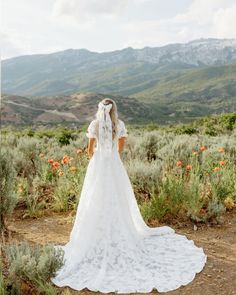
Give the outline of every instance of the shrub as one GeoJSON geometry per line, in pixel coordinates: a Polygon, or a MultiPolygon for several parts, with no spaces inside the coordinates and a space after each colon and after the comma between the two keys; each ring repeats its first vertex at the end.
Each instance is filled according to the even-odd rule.
{"type": "Polygon", "coordinates": [[[165,196],[162,191],[159,195],[155,194],[152,195],[150,201],[148,202],[142,202],[144,203],[140,206],[142,215],[144,219],[146,222],[150,222],[151,220],[156,219],[161,220],[170,210],[167,204],[166,196],[165,196]]]}
{"type": "Polygon", "coordinates": [[[31,248],[27,241],[24,241],[18,244],[14,243],[10,245],[5,246],[4,250],[8,264],[8,269],[9,273],[8,278],[8,284],[12,284],[14,285],[22,281],[26,282],[35,287],[38,292],[44,292],[44,294],[57,294],[49,281],[51,277],[55,276],[57,271],[64,263],[64,251],[60,248],[56,248],[50,244],[43,246],[36,245],[31,248]]]}
{"type": "Polygon", "coordinates": [[[17,195],[15,191],[16,175],[16,171],[15,171],[13,166],[12,157],[10,153],[6,151],[2,151],[0,154],[0,233],[2,233],[6,228],[6,219],[13,211],[16,205],[17,201],[17,195]]]}
{"type": "Polygon", "coordinates": [[[68,129],[62,129],[58,135],[57,136],[58,142],[62,145],[66,145],[70,144],[70,140],[74,140],[75,139],[75,135],[72,133],[74,132],[68,129]]]}
{"type": "Polygon", "coordinates": [[[7,292],[4,280],[3,273],[3,267],[1,257],[0,258],[0,294],[3,295],[7,295],[7,292]]]}

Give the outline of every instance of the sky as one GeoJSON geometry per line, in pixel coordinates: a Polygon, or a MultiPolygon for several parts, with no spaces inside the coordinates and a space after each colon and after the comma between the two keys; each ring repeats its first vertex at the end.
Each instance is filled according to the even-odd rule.
{"type": "Polygon", "coordinates": [[[1,53],[2,59],[23,55],[49,53],[65,50],[70,48],[77,49],[85,48],[91,51],[104,52],[122,49],[128,47],[138,48],[162,46],[171,43],[182,43],[201,38],[236,38],[236,0],[108,0],[19,0],[2,0],[1,9],[1,53]]]}

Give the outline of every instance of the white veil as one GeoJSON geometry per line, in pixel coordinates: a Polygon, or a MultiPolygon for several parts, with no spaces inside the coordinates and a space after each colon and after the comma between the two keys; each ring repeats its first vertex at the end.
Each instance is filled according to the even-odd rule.
{"type": "Polygon", "coordinates": [[[112,103],[106,105],[101,102],[100,101],[98,105],[99,111],[97,115],[97,118],[99,122],[99,135],[98,137],[100,150],[104,153],[105,156],[110,156],[112,151],[112,143],[113,145],[112,138],[112,121],[109,113],[112,107],[112,103]]]}

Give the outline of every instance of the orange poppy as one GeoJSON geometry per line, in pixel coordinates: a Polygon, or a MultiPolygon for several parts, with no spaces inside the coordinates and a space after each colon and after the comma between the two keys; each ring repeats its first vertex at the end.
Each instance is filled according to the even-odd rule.
{"type": "Polygon", "coordinates": [[[62,160],[61,161],[62,164],[68,164],[73,158],[67,155],[64,155],[62,160]]]}
{"type": "Polygon", "coordinates": [[[207,147],[206,146],[202,146],[201,145],[200,150],[203,151],[207,150],[207,147]]]}
{"type": "Polygon", "coordinates": [[[215,171],[219,171],[220,169],[221,168],[217,166],[216,168],[215,166],[213,170],[215,171]]]}
{"type": "Polygon", "coordinates": [[[182,166],[183,164],[183,162],[181,161],[177,161],[176,164],[178,166],[182,166]]]}
{"type": "Polygon", "coordinates": [[[63,171],[60,169],[57,171],[59,176],[62,176],[63,175],[63,171]]]}
{"type": "Polygon", "coordinates": [[[186,168],[187,170],[191,170],[192,169],[192,165],[187,165],[186,168]]]}

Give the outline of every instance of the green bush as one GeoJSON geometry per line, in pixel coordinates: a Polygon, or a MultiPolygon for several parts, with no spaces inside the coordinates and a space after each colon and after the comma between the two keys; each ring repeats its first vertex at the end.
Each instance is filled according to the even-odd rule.
{"type": "Polygon", "coordinates": [[[62,129],[58,135],[57,136],[58,142],[62,145],[66,145],[70,144],[70,141],[75,139],[75,135],[73,131],[69,129],[62,129]]]}
{"type": "Polygon", "coordinates": [[[24,281],[35,287],[38,292],[44,292],[44,294],[56,294],[56,293],[50,282],[51,277],[55,276],[57,270],[61,268],[64,263],[64,251],[60,248],[56,248],[50,244],[43,246],[36,245],[31,247],[27,241],[24,241],[18,244],[14,243],[10,245],[5,245],[4,250],[8,264],[8,284],[15,284],[21,281],[24,281]]]}
{"type": "Polygon", "coordinates": [[[16,171],[14,170],[12,156],[8,151],[3,150],[0,154],[0,233],[2,233],[6,228],[6,219],[13,211],[16,205],[17,201],[17,194],[15,191],[16,175],[16,171]]]}

